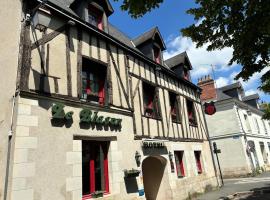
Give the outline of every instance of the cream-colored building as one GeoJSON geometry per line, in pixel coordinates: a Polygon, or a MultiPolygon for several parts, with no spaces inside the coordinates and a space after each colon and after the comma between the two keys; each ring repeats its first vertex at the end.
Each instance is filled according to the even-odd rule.
{"type": "Polygon", "coordinates": [[[203,89],[202,96],[204,102],[215,101],[216,113],[212,115],[206,115],[206,117],[211,143],[216,142],[218,149],[220,149],[219,157],[221,169],[224,177],[230,177],[245,176],[259,170],[268,170],[270,165],[270,121],[262,119],[264,112],[260,110],[258,104],[259,96],[258,94],[250,95],[246,95],[240,82],[238,82],[219,88],[215,89],[214,80],[209,77],[201,79],[198,84],[203,89]]]}
{"type": "Polygon", "coordinates": [[[158,28],[153,29],[132,40],[114,27],[108,21],[108,17],[114,12],[109,1],[67,0],[49,0],[45,3],[38,0],[27,1],[11,0],[0,2],[0,13],[4,29],[0,32],[1,38],[0,59],[1,67],[0,128],[0,179],[0,200],[73,200],[90,199],[100,195],[105,199],[125,200],[130,199],[167,199],[184,199],[189,196],[217,186],[217,181],[209,144],[206,125],[200,99],[200,88],[190,82],[189,72],[192,68],[186,52],[164,61],[161,53],[166,48],[158,28]]]}

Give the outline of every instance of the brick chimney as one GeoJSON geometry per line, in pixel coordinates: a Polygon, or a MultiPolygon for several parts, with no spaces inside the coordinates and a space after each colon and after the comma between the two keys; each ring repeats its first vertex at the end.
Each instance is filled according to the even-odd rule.
{"type": "Polygon", "coordinates": [[[197,84],[202,90],[201,99],[202,101],[206,101],[215,100],[217,98],[217,94],[215,86],[215,82],[214,81],[211,77],[212,76],[208,75],[203,77],[199,79],[198,80],[198,84],[197,84]]]}

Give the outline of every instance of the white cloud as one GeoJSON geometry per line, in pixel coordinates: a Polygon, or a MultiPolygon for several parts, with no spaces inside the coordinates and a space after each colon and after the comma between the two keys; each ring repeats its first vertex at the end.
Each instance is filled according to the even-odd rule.
{"type": "Polygon", "coordinates": [[[189,57],[193,67],[192,73],[192,77],[194,78],[198,78],[201,76],[206,75],[211,73],[212,69],[211,70],[211,65],[213,65],[214,66],[216,71],[227,71],[231,69],[234,65],[230,67],[227,65],[231,59],[233,50],[230,48],[225,48],[221,50],[210,51],[210,52],[206,50],[208,45],[204,45],[204,46],[200,48],[196,48],[196,44],[192,42],[192,40],[191,39],[186,37],[179,36],[174,38],[170,37],[169,37],[167,45],[168,49],[164,54],[164,58],[166,59],[174,56],[185,51],[186,51],[189,57]]]}
{"type": "Polygon", "coordinates": [[[217,88],[219,88],[227,85],[232,81],[229,79],[224,77],[220,77],[216,80],[216,84],[217,88]]]}

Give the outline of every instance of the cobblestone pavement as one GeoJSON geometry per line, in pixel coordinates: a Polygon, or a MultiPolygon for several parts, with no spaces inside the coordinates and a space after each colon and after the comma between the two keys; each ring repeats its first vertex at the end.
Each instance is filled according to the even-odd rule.
{"type": "Polygon", "coordinates": [[[228,199],[238,200],[270,200],[270,172],[266,172],[262,174],[255,177],[246,178],[226,179],[224,181],[224,186],[221,188],[215,191],[209,192],[205,194],[198,197],[197,196],[197,200],[214,200],[223,199],[225,200],[227,196],[232,195],[230,196],[232,197],[228,199]],[[253,192],[246,193],[242,193],[237,196],[231,196],[234,194],[240,192],[248,192],[246,191],[251,191],[253,192]]]}

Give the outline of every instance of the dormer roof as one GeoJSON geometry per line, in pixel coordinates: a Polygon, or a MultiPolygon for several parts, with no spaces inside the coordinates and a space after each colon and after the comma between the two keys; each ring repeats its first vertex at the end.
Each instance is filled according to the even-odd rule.
{"type": "Polygon", "coordinates": [[[242,90],[243,90],[242,84],[240,82],[236,82],[234,83],[229,85],[219,88],[218,89],[224,92],[230,90],[234,89],[238,89],[238,88],[242,90]]]}
{"type": "Polygon", "coordinates": [[[249,95],[242,98],[243,101],[258,100],[260,98],[258,94],[258,93],[250,95],[249,95]]]}
{"type": "Polygon", "coordinates": [[[175,56],[173,56],[173,57],[166,60],[165,59],[165,64],[170,68],[172,69],[173,68],[181,64],[182,64],[188,67],[190,71],[192,68],[192,66],[190,61],[186,52],[181,52],[183,53],[178,54],[175,56]]]}
{"type": "Polygon", "coordinates": [[[158,28],[159,27],[155,27],[146,32],[134,39],[132,41],[136,47],[140,46],[142,44],[147,41],[152,40],[157,41],[159,43],[161,50],[165,50],[166,48],[166,46],[158,28]]]}
{"type": "MultiPolygon", "coordinates": [[[[107,16],[110,16],[114,11],[112,6],[109,0],[99,0],[95,2],[98,3],[104,10],[107,16]]],[[[96,1],[84,0],[52,0],[55,1],[65,1],[70,3],[69,7],[76,7],[76,5],[77,5],[83,1],[88,1],[89,3],[94,2],[96,1]]]]}

